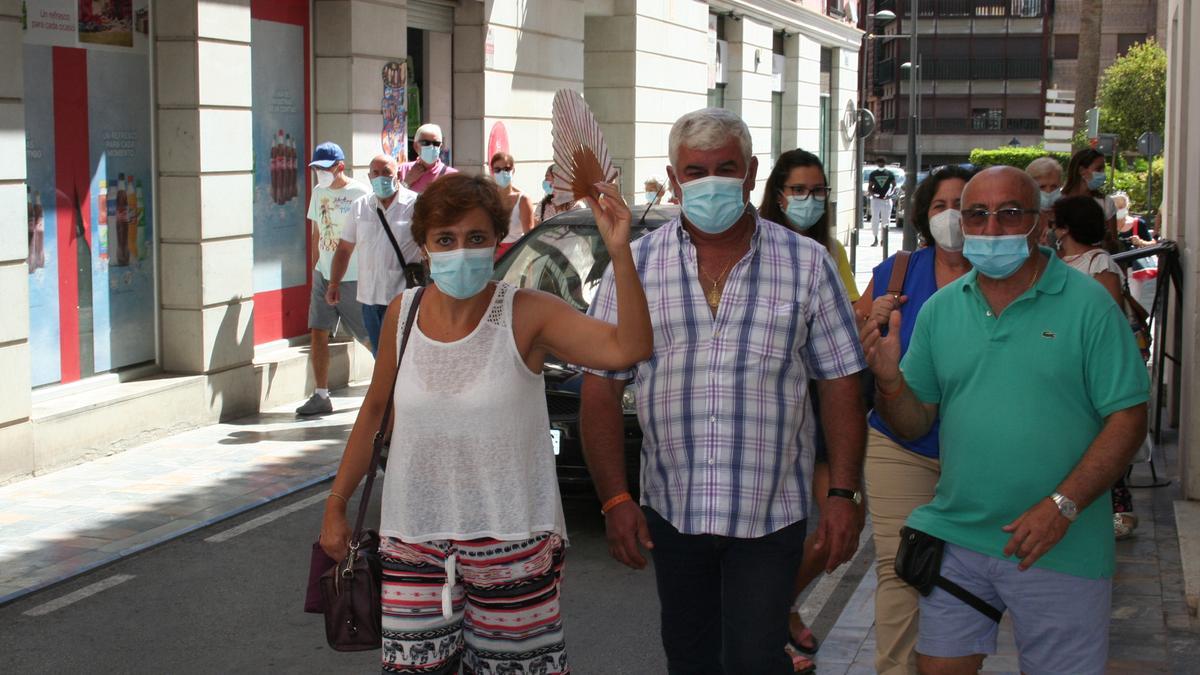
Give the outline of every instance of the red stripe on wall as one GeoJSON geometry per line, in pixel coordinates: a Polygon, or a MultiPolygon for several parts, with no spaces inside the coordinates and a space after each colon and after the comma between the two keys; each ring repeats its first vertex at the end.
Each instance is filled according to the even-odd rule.
{"type": "Polygon", "coordinates": [[[310,287],[305,284],[279,290],[263,292],[254,294],[254,321],[255,343],[260,344],[284,338],[297,336],[307,332],[308,305],[310,294],[310,287]]]}
{"type": "Polygon", "coordinates": [[[308,21],[309,0],[251,0],[251,15],[253,19],[260,19],[305,26],[307,27],[308,21]]]}
{"type": "Polygon", "coordinates": [[[91,250],[89,133],[86,50],[56,46],[53,50],[53,88],[55,177],[57,189],[57,229],[59,264],[59,310],[61,365],[61,382],[79,381],[81,372],[79,336],[78,239],[81,231],[91,250]]]}

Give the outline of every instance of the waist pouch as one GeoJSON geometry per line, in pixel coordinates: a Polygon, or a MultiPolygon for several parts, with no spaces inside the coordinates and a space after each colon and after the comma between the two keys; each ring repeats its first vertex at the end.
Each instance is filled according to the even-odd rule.
{"type": "Polygon", "coordinates": [[[901,538],[895,561],[895,571],[898,577],[913,587],[923,596],[929,595],[935,587],[940,588],[957,598],[993,621],[999,623],[1002,617],[1002,612],[956,583],[945,578],[940,573],[945,541],[924,532],[905,526],[900,531],[901,538]]]}

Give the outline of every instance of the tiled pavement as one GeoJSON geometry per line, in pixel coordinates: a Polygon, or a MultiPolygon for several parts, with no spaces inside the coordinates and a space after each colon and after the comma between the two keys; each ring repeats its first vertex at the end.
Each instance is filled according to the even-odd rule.
{"type": "Polygon", "coordinates": [[[334,395],[335,413],[316,419],[297,419],[292,404],[239,420],[193,430],[55,472],[0,487],[0,605],[25,594],[260,505],[328,478],[334,473],[366,387],[356,387],[334,395]]]}

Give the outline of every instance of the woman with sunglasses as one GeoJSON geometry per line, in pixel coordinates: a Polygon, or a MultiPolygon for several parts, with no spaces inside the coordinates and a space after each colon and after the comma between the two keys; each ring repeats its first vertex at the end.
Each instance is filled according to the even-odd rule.
{"type": "MultiPolygon", "coordinates": [[[[873,409],[868,416],[868,434],[864,472],[866,500],[872,520],[878,582],[875,598],[876,638],[875,669],[882,674],[916,673],[915,650],[917,635],[918,593],[895,575],[894,562],[900,540],[899,531],[913,509],[932,500],[940,472],[937,423],[925,436],[911,441],[902,440],[873,409]]],[[[952,165],[933,171],[915,190],[912,217],[923,246],[910,254],[899,294],[888,293],[898,257],[907,254],[898,252],[876,267],[864,295],[855,308],[862,321],[873,321],[886,328],[891,312],[898,309],[901,316],[901,349],[906,351],[920,308],[938,290],[967,273],[973,267],[963,255],[961,196],[972,172],[952,165]]]]}
{"type": "MultiPolygon", "coordinates": [[[[830,190],[822,163],[816,155],[801,149],[793,149],[780,155],[767,180],[759,210],[763,218],[783,225],[818,242],[825,247],[835,262],[845,290],[851,302],[858,301],[859,295],[844,247],[830,232],[831,215],[827,207],[830,190]]],[[[808,657],[816,653],[819,642],[801,618],[797,606],[789,618],[790,642],[794,669],[799,673],[812,672],[816,667],[808,657]]],[[[815,550],[817,527],[812,527],[805,541],[802,563],[795,582],[795,599],[825,569],[828,551],[815,550]]],[[[830,484],[830,469],[825,441],[818,416],[815,459],[812,483],[812,489],[819,511],[824,511],[830,484]]],[[[815,414],[819,406],[815,387],[810,388],[815,414]]]]}
{"type": "Polygon", "coordinates": [[[629,243],[632,215],[615,185],[598,182],[588,202],[611,259],[618,301],[616,325],[587,316],[556,296],[491,280],[495,246],[508,230],[508,212],[492,179],[458,174],[435,182],[415,203],[411,234],[428,262],[432,283],[424,288],[404,355],[398,365],[398,339],[419,289],[410,289],[389,303],[374,373],[325,505],[319,545],[332,559],[343,560],[351,533],[346,517],[347,501],[370,466],[373,435],[383,419],[389,398],[394,395],[393,433],[381,507],[382,619],[384,672],[535,672],[568,672],[559,600],[565,529],[552,449],[542,370],[551,357],[590,368],[621,370],[651,356],[654,332],[629,243]]]}

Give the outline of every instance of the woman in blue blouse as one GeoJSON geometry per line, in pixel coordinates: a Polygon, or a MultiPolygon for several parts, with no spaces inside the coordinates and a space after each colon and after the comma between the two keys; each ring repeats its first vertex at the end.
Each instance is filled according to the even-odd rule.
{"type": "MultiPolygon", "coordinates": [[[[899,542],[899,531],[912,509],[931,501],[940,471],[937,424],[922,438],[905,442],[892,432],[875,411],[870,412],[865,470],[866,502],[872,519],[878,581],[876,596],[876,671],[880,673],[916,673],[914,650],[917,636],[917,591],[896,576],[893,565],[899,542]]],[[[885,331],[891,311],[900,310],[902,349],[906,351],[919,310],[936,291],[967,273],[972,267],[962,254],[961,194],[972,173],[957,166],[948,166],[934,172],[919,185],[914,196],[914,222],[921,236],[923,247],[911,253],[899,298],[887,293],[897,255],[890,257],[875,268],[872,280],[855,308],[861,319],[878,322],[885,331]]]]}

